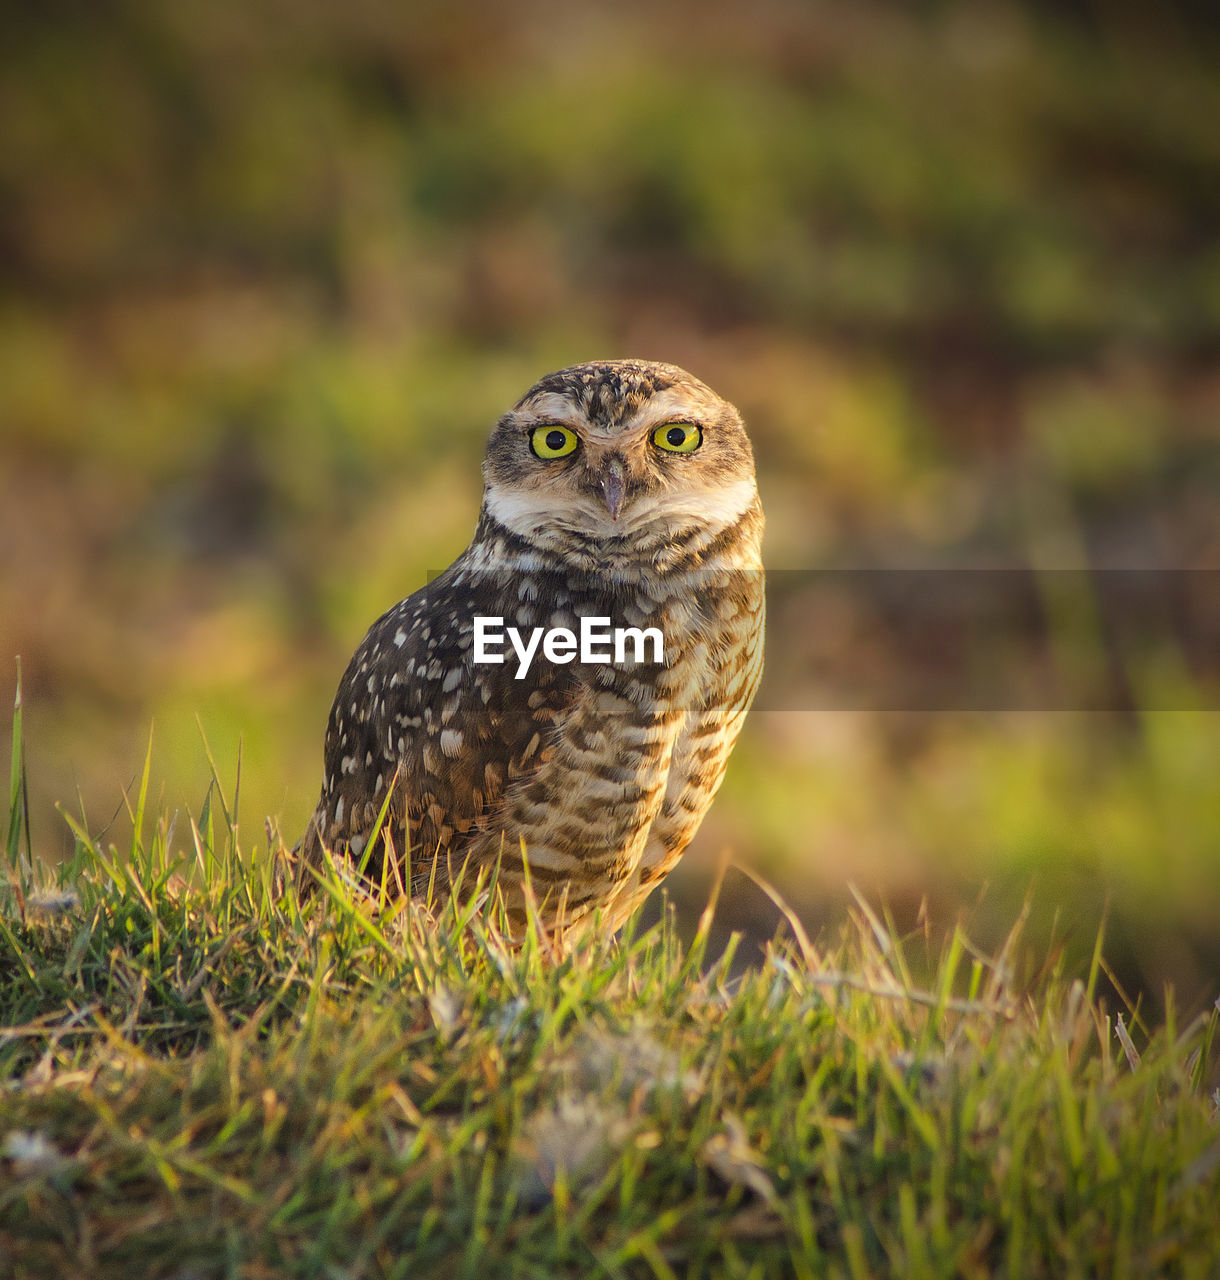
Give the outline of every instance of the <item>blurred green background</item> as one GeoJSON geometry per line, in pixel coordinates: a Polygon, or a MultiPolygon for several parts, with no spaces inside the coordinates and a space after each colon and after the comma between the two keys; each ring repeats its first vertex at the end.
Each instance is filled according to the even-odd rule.
{"type": "MultiPolygon", "coordinates": [[[[265,814],[294,840],[316,796],[325,715],[345,661],[372,618],[458,554],[473,528],[483,442],[497,415],[543,372],[589,358],[630,355],[682,363],[742,407],[756,444],[772,568],[1020,563],[1188,568],[1220,567],[1220,59],[1207,5],[941,3],[921,8],[767,0],[605,6],[293,1],[243,5],[50,2],[5,9],[0,68],[0,650],[10,688],[23,655],[34,845],[49,860],[71,848],[55,801],[105,827],[142,765],[151,722],[154,784],[170,813],[198,812],[210,778],[196,716],[228,781],[242,744],[241,815],[246,839],[261,842],[265,814]]],[[[911,924],[924,898],[934,934],[965,908],[978,945],[994,946],[1033,887],[1033,930],[1087,956],[1108,902],[1110,955],[1123,981],[1157,1001],[1167,979],[1190,1006],[1212,998],[1220,965],[1220,712],[1188,664],[1163,652],[1125,713],[756,711],[697,845],[670,886],[696,912],[720,848],[764,874],[815,924],[843,913],[849,879],[911,924]]],[[[734,872],[725,888],[725,919],[766,925],[765,898],[734,872]]]]}

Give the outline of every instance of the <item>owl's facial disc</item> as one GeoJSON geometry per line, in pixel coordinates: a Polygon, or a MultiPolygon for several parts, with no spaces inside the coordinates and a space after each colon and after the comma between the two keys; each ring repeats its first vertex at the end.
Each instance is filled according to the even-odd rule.
{"type": "Polygon", "coordinates": [[[676,367],[640,361],[618,361],[577,366],[543,378],[500,421],[490,440],[484,464],[486,513],[508,530],[539,548],[562,552],[578,547],[604,547],[612,555],[664,547],[698,532],[709,537],[738,520],[757,499],[749,443],[736,410],[695,378],[676,367]]]}

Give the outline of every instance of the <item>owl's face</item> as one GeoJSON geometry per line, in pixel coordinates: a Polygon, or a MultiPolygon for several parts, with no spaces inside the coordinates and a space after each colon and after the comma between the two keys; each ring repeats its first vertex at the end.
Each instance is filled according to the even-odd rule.
{"type": "Polygon", "coordinates": [[[627,540],[638,546],[684,536],[697,529],[710,536],[735,523],[757,500],[752,452],[738,411],[696,378],[675,366],[636,360],[585,363],[543,377],[497,424],[489,443],[483,467],[485,482],[484,509],[500,524],[535,545],[571,547],[572,542],[620,546],[627,540]]]}

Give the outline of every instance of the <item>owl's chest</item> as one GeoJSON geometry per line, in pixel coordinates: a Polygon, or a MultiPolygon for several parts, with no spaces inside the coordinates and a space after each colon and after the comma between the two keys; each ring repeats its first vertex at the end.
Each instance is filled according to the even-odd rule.
{"type": "MultiPolygon", "coordinates": [[[[548,666],[545,641],[540,642],[542,687],[556,679],[567,680],[570,713],[556,716],[551,746],[555,750],[596,746],[594,768],[612,767],[638,780],[648,794],[636,797],[644,808],[651,804],[655,788],[685,787],[690,774],[708,775],[708,736],[723,740],[720,730],[732,728],[724,752],[718,752],[720,769],[756,686],[761,666],[762,602],[761,581],[756,578],[743,585],[736,579],[709,581],[667,592],[655,589],[552,608],[546,620],[550,635],[560,629],[566,638],[561,657],[576,647],[569,665],[548,666]],[[592,635],[593,651],[573,641],[592,635]]],[[[538,701],[540,694],[530,693],[526,700],[538,701]]]]}
{"type": "Polygon", "coordinates": [[[501,803],[481,817],[476,852],[499,857],[505,849],[527,848],[536,887],[567,893],[570,907],[582,901],[605,901],[658,861],[646,852],[660,832],[667,862],[680,854],[709,800],[754,685],[740,678],[753,661],[761,615],[735,598],[732,584],[704,584],[701,591],[642,591],[588,596],[575,591],[531,598],[527,592],[495,602],[501,628],[516,627],[519,642],[535,649],[533,663],[518,677],[511,660],[494,666],[492,682],[474,680],[471,687],[485,709],[483,726],[471,726],[470,741],[480,734],[497,743],[507,785],[501,803]],[[581,640],[591,638],[596,652],[581,652],[581,640]],[[726,710],[735,706],[730,725],[719,723],[726,710]]]}

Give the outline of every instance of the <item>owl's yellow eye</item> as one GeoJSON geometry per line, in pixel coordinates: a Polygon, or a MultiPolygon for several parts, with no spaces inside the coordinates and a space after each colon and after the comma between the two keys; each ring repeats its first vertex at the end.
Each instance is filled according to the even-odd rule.
{"type": "Polygon", "coordinates": [[[687,423],[668,423],[655,429],[652,436],[653,443],[659,448],[668,452],[689,453],[699,448],[702,442],[702,431],[698,425],[687,423]]]}
{"type": "Polygon", "coordinates": [[[530,432],[530,443],[533,453],[538,457],[544,459],[561,458],[574,452],[579,441],[575,433],[567,428],[551,424],[537,427],[530,432]]]}

